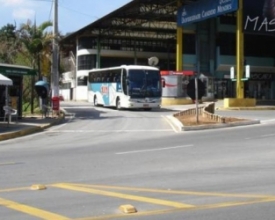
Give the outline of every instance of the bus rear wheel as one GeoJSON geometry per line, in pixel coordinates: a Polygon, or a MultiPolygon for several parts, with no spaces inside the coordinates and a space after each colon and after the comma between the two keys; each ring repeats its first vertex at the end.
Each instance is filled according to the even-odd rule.
{"type": "Polygon", "coordinates": [[[120,98],[117,98],[116,103],[116,108],[117,110],[121,110],[121,105],[120,98]]]}

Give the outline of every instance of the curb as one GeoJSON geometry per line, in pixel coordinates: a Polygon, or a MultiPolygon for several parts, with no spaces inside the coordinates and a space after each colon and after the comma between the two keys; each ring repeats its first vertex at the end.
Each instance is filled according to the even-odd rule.
{"type": "Polygon", "coordinates": [[[259,107],[230,107],[226,108],[222,107],[216,107],[215,110],[226,110],[224,111],[229,110],[275,110],[275,107],[269,106],[271,107],[263,107],[257,106],[259,107]]]}
{"type": "Polygon", "coordinates": [[[51,123],[39,126],[37,126],[13,132],[11,132],[3,134],[0,135],[0,141],[8,140],[11,139],[28,135],[44,131],[46,129],[56,125],[60,124],[64,118],[63,116],[55,121],[51,122],[51,123]]]}
{"type": "Polygon", "coordinates": [[[166,116],[173,124],[177,129],[179,131],[193,131],[211,129],[225,128],[232,127],[243,126],[259,124],[262,122],[259,120],[249,120],[237,122],[228,123],[220,124],[206,125],[184,126],[176,117],[172,116],[166,116]]]}
{"type": "Polygon", "coordinates": [[[27,135],[38,132],[43,130],[43,128],[41,127],[31,127],[33,128],[29,128],[21,130],[14,132],[7,133],[3,134],[0,135],[0,141],[2,141],[15,138],[27,135]]]}
{"type": "Polygon", "coordinates": [[[242,126],[253,125],[262,123],[259,121],[261,120],[246,120],[248,121],[235,122],[220,124],[207,125],[189,126],[183,126],[181,130],[182,131],[188,131],[201,130],[223,128],[233,127],[242,126]]]}

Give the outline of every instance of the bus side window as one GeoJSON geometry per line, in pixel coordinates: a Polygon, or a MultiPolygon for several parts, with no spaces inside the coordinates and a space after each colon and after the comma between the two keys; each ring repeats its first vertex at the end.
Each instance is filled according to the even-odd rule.
{"type": "Polygon", "coordinates": [[[113,82],[113,74],[114,73],[110,72],[107,80],[109,82],[113,82]]]}
{"type": "Polygon", "coordinates": [[[102,76],[102,82],[107,82],[107,78],[108,72],[107,71],[103,71],[102,76]]]}
{"type": "Polygon", "coordinates": [[[95,74],[96,82],[99,82],[100,81],[99,74],[97,71],[95,74]]]}
{"type": "Polygon", "coordinates": [[[120,82],[120,77],[119,73],[115,73],[114,78],[113,76],[113,81],[116,82],[120,82]]]}
{"type": "Polygon", "coordinates": [[[94,80],[93,79],[93,75],[91,74],[89,74],[89,82],[93,82],[94,80]]]}
{"type": "Polygon", "coordinates": [[[127,86],[126,81],[127,73],[125,69],[123,69],[122,72],[122,86],[124,94],[127,94],[127,86]]]}
{"type": "Polygon", "coordinates": [[[99,73],[98,80],[98,82],[102,82],[102,78],[103,80],[102,76],[102,75],[103,74],[99,73]]]}

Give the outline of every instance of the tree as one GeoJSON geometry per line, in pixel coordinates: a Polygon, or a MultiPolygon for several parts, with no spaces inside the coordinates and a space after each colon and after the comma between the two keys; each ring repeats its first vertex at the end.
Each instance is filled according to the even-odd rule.
{"type": "Polygon", "coordinates": [[[48,21],[44,22],[40,25],[37,28],[36,24],[32,25],[31,21],[29,21],[25,24],[22,24],[20,30],[19,29],[20,35],[20,41],[21,41],[23,45],[23,49],[21,52],[26,54],[29,57],[32,64],[32,67],[38,70],[38,76],[39,80],[40,80],[42,76],[41,71],[41,57],[45,58],[51,54],[51,47],[53,36],[53,35],[45,30],[49,27],[52,26],[52,22],[48,21]]]}
{"type": "Polygon", "coordinates": [[[20,42],[18,37],[18,33],[16,29],[16,26],[11,24],[7,24],[7,25],[2,27],[0,30],[0,58],[1,62],[12,64],[15,63],[16,58],[20,47],[20,42]]]}
{"type": "MultiPolygon", "coordinates": [[[[22,44],[21,53],[25,54],[30,60],[32,67],[38,71],[38,80],[41,80],[42,76],[41,71],[41,65],[48,56],[50,56],[51,51],[51,47],[53,36],[53,35],[45,30],[49,27],[52,26],[52,22],[48,21],[44,22],[40,25],[37,28],[36,24],[32,25],[31,21],[27,21],[27,23],[26,24],[22,24],[19,31],[20,33],[20,40],[22,44]],[[41,62],[42,57],[43,58],[43,62],[41,62]]],[[[35,112],[34,111],[34,85],[35,79],[33,76],[32,80],[31,101],[31,113],[35,112]]]]}

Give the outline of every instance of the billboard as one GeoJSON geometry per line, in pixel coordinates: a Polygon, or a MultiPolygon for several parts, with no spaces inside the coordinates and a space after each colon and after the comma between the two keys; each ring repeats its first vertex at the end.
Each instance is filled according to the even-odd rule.
{"type": "Polygon", "coordinates": [[[178,10],[177,17],[177,25],[180,26],[197,22],[208,19],[209,18],[216,17],[220,15],[234,11],[238,10],[238,0],[201,0],[194,3],[180,7],[178,10]]]}
{"type": "Polygon", "coordinates": [[[259,0],[255,1],[249,0],[244,0],[243,11],[243,20],[244,32],[246,33],[263,34],[268,35],[275,34],[275,1],[273,0],[259,0]]]}

